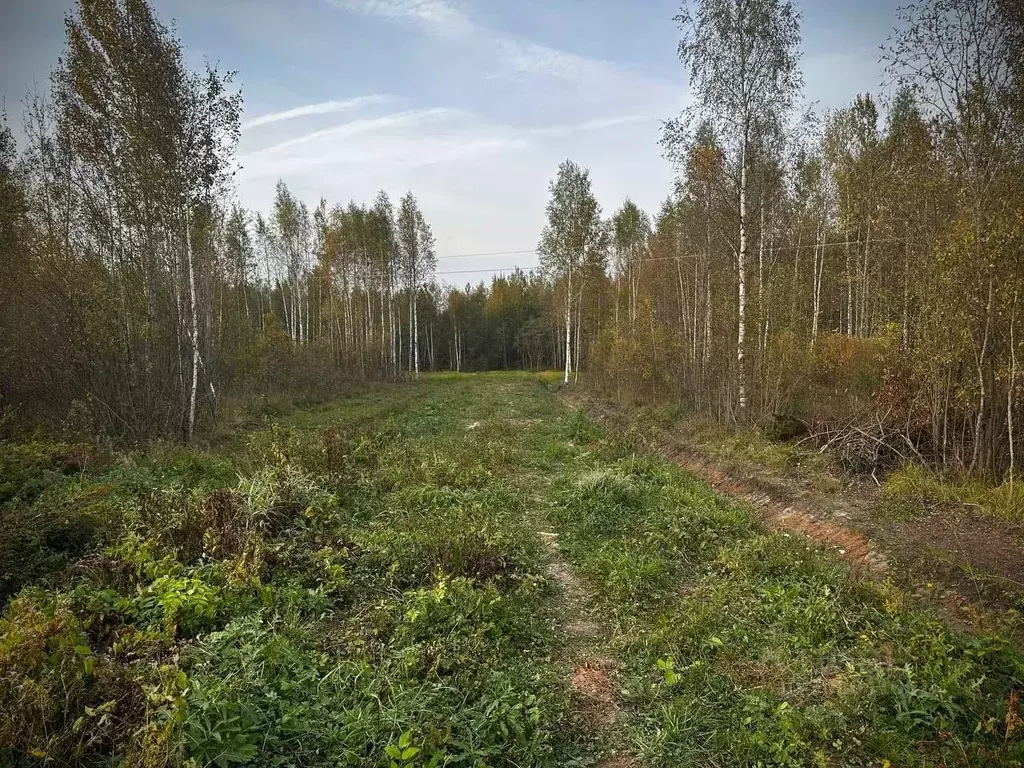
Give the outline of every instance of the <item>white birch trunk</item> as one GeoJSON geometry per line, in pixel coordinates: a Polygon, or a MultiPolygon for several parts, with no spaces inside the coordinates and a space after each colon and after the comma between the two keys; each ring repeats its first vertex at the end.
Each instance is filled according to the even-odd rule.
{"type": "Polygon", "coordinates": [[[192,358],[192,372],[189,399],[189,412],[186,439],[190,440],[194,431],[200,359],[196,294],[193,257],[189,227],[189,222],[187,214],[185,220],[185,235],[187,266],[189,281],[192,358]]]}
{"type": "Polygon", "coordinates": [[[824,249],[822,241],[822,222],[819,218],[816,231],[813,261],[814,259],[812,293],[812,318],[811,341],[812,347],[818,337],[819,327],[822,275],[824,264],[824,249]]]}
{"type": "Polygon", "coordinates": [[[420,373],[419,368],[418,321],[417,291],[414,287],[413,291],[412,306],[413,321],[411,343],[413,348],[414,366],[414,375],[417,379],[420,373]]]}
{"type": "Polygon", "coordinates": [[[738,316],[737,345],[737,370],[738,402],[741,414],[745,414],[747,406],[747,391],[745,349],[746,321],[746,268],[747,246],[747,166],[747,136],[744,130],[743,143],[741,151],[739,251],[738,256],[738,316]]]}
{"type": "Polygon", "coordinates": [[[566,327],[565,334],[565,369],[563,383],[568,385],[571,369],[571,321],[572,273],[570,268],[567,278],[565,320],[566,327]]]}

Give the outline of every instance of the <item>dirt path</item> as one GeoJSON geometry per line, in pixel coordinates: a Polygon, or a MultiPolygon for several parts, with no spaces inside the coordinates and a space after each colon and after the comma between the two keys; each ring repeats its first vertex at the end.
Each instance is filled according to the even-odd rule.
{"type": "MultiPolygon", "coordinates": [[[[550,500],[541,489],[550,489],[552,478],[541,474],[519,475],[519,481],[529,488],[526,521],[544,547],[544,574],[559,586],[553,607],[554,627],[562,641],[556,659],[564,668],[571,692],[573,708],[603,751],[596,768],[639,768],[640,764],[624,745],[629,742],[622,729],[617,680],[620,667],[609,645],[613,630],[598,611],[596,597],[590,588],[577,577],[561,550],[558,533],[545,513],[550,500]]],[[[507,401],[500,421],[517,429],[525,429],[542,422],[541,418],[525,418],[507,401]]],[[[489,419],[466,422],[463,429],[470,432],[488,428],[489,419]]]]}
{"type": "Polygon", "coordinates": [[[865,569],[876,575],[884,575],[889,569],[887,558],[864,534],[845,526],[832,515],[818,511],[809,505],[793,501],[780,500],[752,484],[726,474],[722,470],[693,452],[676,445],[661,445],[661,453],[693,474],[705,480],[720,494],[747,502],[755,509],[759,517],[768,527],[801,533],[825,548],[833,550],[841,557],[851,562],[856,570],[865,569]]]}
{"type": "MultiPolygon", "coordinates": [[[[964,508],[935,508],[908,519],[895,519],[880,512],[880,495],[876,488],[855,488],[829,495],[791,478],[782,478],[761,465],[723,466],[703,454],[699,447],[659,429],[649,447],[708,483],[720,494],[749,504],[768,528],[797,532],[852,563],[854,570],[872,578],[893,577],[917,597],[927,600],[962,628],[984,630],[999,625],[1005,610],[1024,608],[1024,528],[964,508]]],[[[593,399],[576,396],[573,404],[590,412],[598,421],[619,428],[631,422],[627,410],[593,399]]],[[[1024,646],[1024,627],[1010,634],[1024,646]]]]}
{"type": "Polygon", "coordinates": [[[572,571],[561,552],[558,534],[550,530],[545,519],[537,517],[534,524],[547,552],[546,573],[561,588],[557,604],[558,629],[565,638],[563,660],[570,669],[570,684],[574,698],[586,722],[609,746],[608,754],[599,764],[600,768],[635,768],[640,764],[620,746],[622,740],[617,730],[620,718],[620,712],[616,694],[618,665],[606,647],[609,629],[593,607],[593,596],[572,571]]]}
{"type": "MultiPolygon", "coordinates": [[[[763,523],[770,528],[800,533],[852,563],[855,569],[862,569],[879,576],[884,575],[889,569],[887,558],[867,536],[845,524],[844,519],[850,517],[843,504],[833,504],[830,509],[800,501],[795,498],[770,492],[758,483],[742,479],[734,472],[728,472],[705,457],[699,451],[662,432],[650,448],[708,483],[721,495],[745,502],[752,506],[763,523]]],[[[599,420],[620,425],[627,416],[607,404],[581,400],[576,404],[593,412],[599,420]]]]}

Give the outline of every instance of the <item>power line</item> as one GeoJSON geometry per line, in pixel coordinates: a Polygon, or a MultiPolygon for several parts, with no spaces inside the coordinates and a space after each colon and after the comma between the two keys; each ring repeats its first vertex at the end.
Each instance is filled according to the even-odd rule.
{"type": "MultiPolygon", "coordinates": [[[[538,269],[540,265],[514,265],[506,268],[482,268],[455,270],[446,270],[435,272],[436,276],[447,275],[497,273],[513,272],[517,270],[528,271],[538,269]]],[[[804,243],[799,246],[793,245],[781,245],[772,247],[774,252],[787,250],[829,248],[838,246],[857,245],[864,245],[868,240],[854,240],[813,243],[804,243]]],[[[514,251],[468,254],[464,254],[442,257],[437,260],[484,256],[513,255],[529,253],[536,253],[535,249],[514,251]]],[[[638,264],[653,262],[674,261],[697,258],[695,254],[677,256],[640,258],[638,264]]],[[[873,243],[901,243],[908,241],[904,238],[876,238],[869,241],[873,243]]]]}
{"type": "MultiPolygon", "coordinates": [[[[481,268],[457,270],[447,270],[435,272],[437,276],[444,275],[498,273],[513,272],[517,270],[528,271],[538,269],[540,265],[514,265],[506,268],[481,268]]],[[[772,249],[776,252],[785,250],[829,248],[837,246],[856,245],[861,245],[869,241],[863,240],[850,240],[846,241],[801,244],[800,246],[792,245],[776,246],[772,249]]],[[[640,258],[637,264],[643,264],[653,262],[676,261],[697,258],[696,253],[677,256],[640,258]]],[[[897,243],[906,242],[905,238],[879,238],[870,240],[871,243],[897,243]]],[[[457,258],[453,256],[444,258],[457,258]]],[[[522,253],[518,251],[512,253],[522,253]]],[[[477,254],[467,254],[467,256],[477,254]]],[[[492,255],[500,255],[496,253],[492,255]]]]}
{"type": "Polygon", "coordinates": [[[516,265],[508,268],[485,268],[441,271],[435,272],[434,275],[474,274],[472,273],[496,273],[513,272],[517,270],[529,271],[537,268],[540,265],[534,265],[524,266],[516,265]]]}
{"type": "Polygon", "coordinates": [[[536,249],[524,249],[498,252],[487,252],[460,254],[437,257],[438,261],[450,259],[477,257],[499,256],[514,255],[533,254],[537,253],[536,249]]]}

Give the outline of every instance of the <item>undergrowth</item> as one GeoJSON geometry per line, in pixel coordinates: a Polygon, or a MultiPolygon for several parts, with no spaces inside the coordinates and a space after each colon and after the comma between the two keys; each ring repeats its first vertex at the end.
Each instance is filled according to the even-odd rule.
{"type": "Polygon", "coordinates": [[[887,499],[898,503],[922,505],[949,503],[964,506],[1011,521],[1024,520],[1024,484],[1020,478],[1008,479],[997,485],[979,479],[945,475],[930,470],[918,464],[908,463],[887,476],[882,490],[887,499]]]}
{"type": "MultiPolygon", "coordinates": [[[[88,458],[85,446],[3,444],[3,611],[0,634],[0,765],[306,766],[573,765],[588,753],[587,738],[569,708],[567,687],[552,663],[549,592],[535,538],[526,527],[515,461],[498,430],[467,432],[457,414],[468,408],[484,414],[495,407],[479,384],[454,381],[375,393],[327,405],[280,411],[264,427],[231,437],[214,453],[156,446],[140,454],[88,458]]],[[[544,390],[526,376],[510,383],[528,392],[544,390]]]]}

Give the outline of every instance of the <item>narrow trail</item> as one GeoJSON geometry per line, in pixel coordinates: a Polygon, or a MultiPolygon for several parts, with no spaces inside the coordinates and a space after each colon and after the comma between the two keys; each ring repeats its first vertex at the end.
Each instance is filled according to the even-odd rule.
{"type": "Polygon", "coordinates": [[[556,606],[558,630],[565,638],[563,661],[571,671],[569,681],[573,694],[586,721],[606,742],[609,753],[598,765],[602,768],[637,768],[640,764],[621,746],[623,739],[618,730],[621,715],[617,698],[617,683],[618,664],[606,646],[610,631],[596,610],[592,593],[575,575],[561,552],[558,533],[552,531],[541,512],[533,517],[532,523],[547,552],[546,574],[561,587],[556,606]]]}
{"type": "MultiPolygon", "coordinates": [[[[641,765],[624,746],[628,741],[621,727],[621,713],[617,696],[619,664],[608,645],[613,632],[596,607],[597,600],[591,589],[576,576],[561,550],[559,536],[545,511],[551,499],[538,489],[550,489],[552,478],[542,474],[518,477],[524,487],[528,487],[526,522],[543,546],[545,575],[559,586],[553,605],[554,629],[563,640],[555,659],[564,667],[574,706],[589,731],[604,748],[605,753],[595,765],[599,768],[637,768],[641,765]]],[[[541,418],[524,418],[513,403],[514,392],[506,387],[500,400],[502,410],[464,423],[463,428],[468,433],[487,430],[496,420],[522,430],[544,423],[541,418]]]]}

